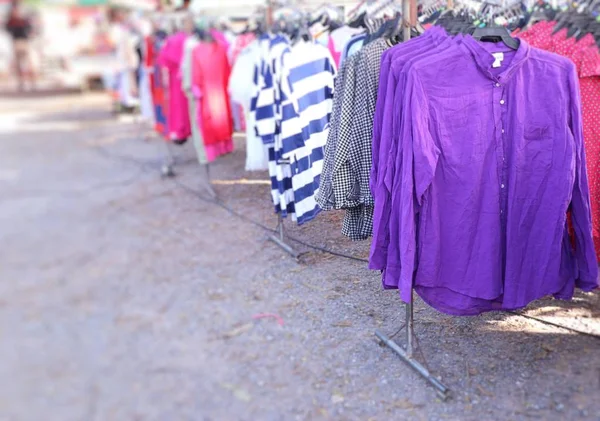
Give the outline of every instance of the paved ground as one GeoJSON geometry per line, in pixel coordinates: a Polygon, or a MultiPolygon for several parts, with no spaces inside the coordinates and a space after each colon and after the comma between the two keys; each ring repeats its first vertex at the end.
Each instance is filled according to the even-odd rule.
{"type": "MultiPolygon", "coordinates": [[[[194,162],[191,144],[177,149],[179,176],[174,180],[161,180],[157,172],[165,146],[155,140],[144,140],[139,126],[110,118],[103,97],[73,97],[0,102],[0,397],[0,421],[336,420],[600,420],[600,339],[511,314],[493,314],[472,318],[448,317],[416,302],[416,328],[429,365],[453,391],[452,399],[443,403],[423,381],[373,338],[375,328],[391,333],[402,323],[402,307],[395,291],[381,291],[378,275],[367,270],[364,263],[309,250],[298,263],[267,240],[265,231],[194,195],[190,189],[202,192],[203,173],[194,162]],[[254,318],[265,313],[280,317],[254,318]]],[[[600,294],[581,294],[572,302],[542,301],[531,306],[526,314],[600,336],[600,294]]],[[[339,233],[342,215],[330,212],[301,228],[288,225],[293,235],[308,243],[365,258],[369,244],[348,242],[339,233]]],[[[252,220],[275,226],[265,184],[216,184],[220,199],[252,220]]],[[[266,179],[265,174],[248,174],[243,171],[244,150],[239,150],[211,167],[213,180],[266,179]]]]}

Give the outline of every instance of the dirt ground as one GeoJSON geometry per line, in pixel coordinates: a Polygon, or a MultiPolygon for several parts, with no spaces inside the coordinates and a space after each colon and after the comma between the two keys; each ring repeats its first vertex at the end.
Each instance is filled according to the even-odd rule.
{"type": "MultiPolygon", "coordinates": [[[[113,117],[103,96],[72,96],[54,98],[0,101],[0,415],[0,421],[167,421],[390,420],[600,420],[600,293],[580,294],[571,303],[547,299],[531,305],[524,314],[571,328],[563,329],[515,314],[499,313],[463,318],[442,315],[416,300],[415,327],[430,369],[453,391],[446,403],[390,350],[377,344],[375,328],[391,334],[402,324],[404,311],[396,291],[382,291],[378,274],[368,270],[364,262],[333,256],[293,243],[304,254],[298,262],[267,240],[267,232],[205,199],[205,174],[196,163],[192,144],[176,148],[177,178],[162,180],[158,171],[166,152],[164,144],[152,137],[146,139],[142,125],[113,117]]],[[[245,217],[270,227],[276,227],[267,184],[238,183],[240,179],[267,180],[266,174],[245,173],[242,137],[235,153],[221,159],[209,168],[219,199],[245,217]]],[[[306,226],[285,225],[292,236],[310,244],[361,258],[368,256],[368,242],[353,243],[340,235],[342,213],[324,213],[306,226]]]]}

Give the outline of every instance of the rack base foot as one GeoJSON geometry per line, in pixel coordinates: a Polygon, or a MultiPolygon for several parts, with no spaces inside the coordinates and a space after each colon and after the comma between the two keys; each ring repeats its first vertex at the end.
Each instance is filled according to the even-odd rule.
{"type": "Polygon", "coordinates": [[[269,234],[268,239],[276,244],[285,251],[297,260],[300,257],[301,253],[300,253],[295,250],[276,235],[270,235],[269,234]]]}
{"type": "Polygon", "coordinates": [[[161,168],[161,176],[167,178],[174,177],[175,175],[174,167],[173,164],[163,164],[161,168]]]}
{"type": "Polygon", "coordinates": [[[450,390],[436,378],[432,376],[428,370],[420,363],[407,353],[405,349],[392,340],[387,335],[376,329],[375,335],[383,344],[387,346],[393,351],[408,365],[431,385],[435,388],[438,395],[443,401],[447,400],[450,394],[450,390]]]}

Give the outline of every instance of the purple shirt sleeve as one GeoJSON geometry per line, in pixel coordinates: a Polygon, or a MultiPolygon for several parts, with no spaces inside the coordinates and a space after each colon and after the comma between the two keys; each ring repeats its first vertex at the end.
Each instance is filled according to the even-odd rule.
{"type": "MultiPolygon", "coordinates": [[[[385,187],[382,194],[387,195],[384,199],[385,207],[391,210],[396,206],[393,201],[402,185],[397,179],[397,175],[401,173],[402,166],[401,153],[402,122],[406,83],[407,75],[412,65],[432,60],[439,54],[447,54],[460,43],[461,35],[453,39],[447,38],[432,50],[422,49],[415,55],[405,62],[396,61],[392,65],[392,71],[400,74],[397,83],[393,106],[394,116],[392,120],[392,134],[393,140],[391,150],[388,154],[383,183],[385,187]],[[396,70],[396,65],[401,66],[401,71],[396,70]]],[[[397,248],[387,252],[386,270],[383,277],[384,288],[397,288],[399,284],[401,263],[397,248]]],[[[387,224],[389,243],[398,244],[399,222],[398,214],[390,211],[385,216],[390,219],[387,224]]]]}
{"type": "Polygon", "coordinates": [[[422,197],[432,180],[437,164],[440,151],[436,146],[429,131],[429,105],[420,81],[415,72],[411,72],[407,79],[405,94],[405,104],[402,122],[401,169],[401,187],[398,192],[397,205],[400,212],[400,225],[398,243],[393,243],[389,247],[399,247],[401,265],[399,286],[402,300],[409,303],[413,297],[411,293],[416,260],[417,241],[416,234],[417,214],[422,202],[422,197]]]}
{"type": "Polygon", "coordinates": [[[384,183],[384,178],[386,173],[392,146],[397,140],[394,135],[393,129],[397,115],[395,108],[395,99],[398,94],[402,95],[402,90],[397,91],[398,79],[399,72],[393,70],[399,68],[416,54],[425,54],[438,38],[435,32],[433,36],[416,38],[391,49],[394,55],[388,54],[387,71],[380,74],[381,79],[387,74],[386,82],[382,83],[383,79],[380,82],[376,112],[374,130],[373,153],[373,166],[371,174],[371,188],[375,202],[374,213],[373,238],[371,247],[369,268],[381,270],[386,268],[389,239],[389,223],[391,209],[389,205],[389,191],[384,183]]]}

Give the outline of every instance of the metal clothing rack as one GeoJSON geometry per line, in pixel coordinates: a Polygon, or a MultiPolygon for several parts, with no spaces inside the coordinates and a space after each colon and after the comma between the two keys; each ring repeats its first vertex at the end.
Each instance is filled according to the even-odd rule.
{"type": "MultiPolygon", "coordinates": [[[[285,242],[285,236],[284,219],[280,211],[277,215],[278,217],[278,222],[276,230],[278,234],[269,235],[268,239],[276,244],[285,251],[289,254],[296,259],[298,259],[303,254],[297,251],[290,245],[285,242]]],[[[280,159],[275,161],[277,166],[290,165],[290,161],[286,159],[280,159]]]]}
{"type": "MultiPolygon", "coordinates": [[[[175,156],[173,152],[173,146],[171,142],[167,141],[162,141],[165,145],[166,151],[166,156],[161,168],[161,175],[166,178],[176,177],[175,167],[176,161],[175,156]]],[[[204,172],[204,180],[203,187],[207,192],[211,199],[216,199],[217,195],[213,187],[211,182],[210,169],[210,165],[207,163],[200,165],[204,172]]]]}
{"type": "Polygon", "coordinates": [[[375,336],[380,340],[381,344],[387,346],[393,351],[418,374],[437,390],[435,391],[441,399],[445,401],[450,395],[450,389],[443,384],[440,380],[432,375],[426,365],[425,360],[414,331],[413,298],[413,290],[411,286],[411,301],[405,304],[405,322],[394,334],[389,336],[379,330],[375,330],[375,336]],[[400,345],[391,339],[401,331],[405,329],[405,346],[400,345]],[[424,365],[415,358],[415,350],[419,349],[424,365]]]}
{"type": "MultiPolygon", "coordinates": [[[[302,254],[295,249],[285,241],[286,238],[284,224],[284,219],[280,213],[277,213],[278,221],[276,229],[276,234],[272,234],[268,236],[268,239],[274,243],[286,252],[296,259],[298,259],[302,254]]],[[[269,28],[273,25],[276,0],[267,0],[266,2],[267,6],[264,12],[264,19],[269,28]]],[[[285,164],[289,165],[289,160],[279,160],[275,163],[279,166],[285,164]]]]}
{"type": "Polygon", "coordinates": [[[278,224],[276,230],[278,234],[272,234],[268,236],[268,239],[273,242],[297,260],[300,257],[302,253],[298,252],[291,246],[285,242],[285,237],[284,220],[280,214],[278,214],[278,224]]]}
{"type": "MultiPolygon", "coordinates": [[[[411,368],[432,386],[435,388],[438,395],[442,400],[446,400],[450,394],[450,389],[443,384],[440,380],[432,375],[426,366],[425,360],[414,331],[414,322],[413,301],[414,291],[411,285],[410,298],[410,302],[405,304],[405,323],[394,334],[389,336],[378,330],[375,331],[375,336],[379,339],[381,344],[387,346],[393,351],[411,368]],[[405,347],[399,344],[391,339],[400,332],[405,329],[405,347]],[[415,357],[415,350],[418,349],[424,364],[418,361],[415,357]]],[[[403,28],[403,40],[410,40],[411,28],[416,22],[416,0],[403,0],[402,7],[405,24],[403,28]]],[[[451,5],[452,0],[447,1],[451,5]]]]}

